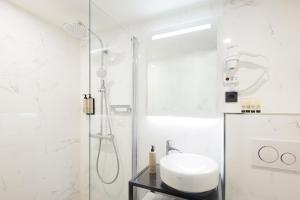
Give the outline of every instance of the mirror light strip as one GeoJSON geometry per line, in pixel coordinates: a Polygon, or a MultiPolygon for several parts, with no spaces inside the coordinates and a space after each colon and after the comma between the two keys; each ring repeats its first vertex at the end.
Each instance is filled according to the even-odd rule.
{"type": "Polygon", "coordinates": [[[198,26],[197,26],[184,29],[174,31],[170,32],[163,33],[154,35],[152,36],[152,40],[156,40],[166,38],[189,33],[199,31],[210,29],[212,27],[211,24],[206,24],[198,26]]]}

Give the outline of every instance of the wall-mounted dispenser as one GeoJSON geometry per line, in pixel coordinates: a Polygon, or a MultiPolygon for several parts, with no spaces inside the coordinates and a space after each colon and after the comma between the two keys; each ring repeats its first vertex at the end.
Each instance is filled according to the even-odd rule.
{"type": "Polygon", "coordinates": [[[88,113],[88,101],[87,94],[82,95],[84,96],[82,103],[82,109],[83,113],[86,113],[84,114],[88,113]]]}
{"type": "Polygon", "coordinates": [[[88,115],[94,115],[95,113],[95,99],[90,95],[92,94],[84,94],[83,103],[83,112],[88,115]]]}
{"type": "Polygon", "coordinates": [[[88,113],[86,114],[90,115],[94,115],[95,113],[95,99],[90,95],[92,94],[89,94],[88,101],[88,113]]]}

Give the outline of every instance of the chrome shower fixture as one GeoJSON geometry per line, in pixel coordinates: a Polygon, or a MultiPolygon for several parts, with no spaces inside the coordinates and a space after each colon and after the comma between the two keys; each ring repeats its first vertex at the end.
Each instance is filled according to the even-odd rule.
{"type": "Polygon", "coordinates": [[[97,174],[102,183],[107,184],[112,184],[118,179],[120,170],[120,163],[119,156],[115,142],[114,135],[112,127],[111,115],[109,102],[108,100],[107,89],[105,85],[105,81],[103,79],[101,82],[101,87],[100,91],[101,95],[100,108],[100,131],[97,135],[99,138],[99,145],[96,163],[96,168],[97,174]],[[100,165],[99,167],[100,162],[100,158],[102,150],[102,144],[103,140],[108,140],[111,144],[114,152],[117,169],[114,176],[111,180],[105,180],[102,175],[100,171],[100,165]],[[105,127],[105,123],[107,124],[108,128],[106,131],[105,127]],[[106,117],[103,116],[106,115],[106,117]]]}
{"type": "Polygon", "coordinates": [[[79,39],[87,38],[88,36],[88,28],[86,28],[86,27],[82,22],[78,21],[79,22],[64,23],[63,25],[63,29],[74,37],[78,38],[79,39]]]}
{"type": "Polygon", "coordinates": [[[90,32],[92,37],[93,36],[99,41],[100,47],[100,67],[97,71],[97,75],[101,80],[101,88],[100,93],[101,91],[100,108],[100,132],[95,135],[89,135],[92,137],[99,139],[99,144],[96,163],[96,171],[99,178],[103,184],[111,184],[115,183],[119,176],[120,168],[120,163],[119,156],[115,142],[112,126],[110,107],[108,100],[108,96],[104,78],[106,77],[107,72],[104,66],[104,55],[109,53],[105,48],[104,50],[104,45],[102,39],[94,32],[89,28],[79,21],[74,23],[65,23],[63,26],[64,30],[72,35],[77,38],[82,39],[87,38],[90,32]],[[103,144],[104,140],[111,143],[114,152],[117,168],[113,177],[108,180],[104,179],[103,175],[100,169],[100,158],[103,153],[103,144]],[[105,128],[105,124],[107,124],[107,128],[105,128]]]}
{"type": "Polygon", "coordinates": [[[63,25],[63,29],[74,37],[78,38],[79,39],[83,39],[88,38],[89,34],[89,32],[98,40],[102,49],[104,48],[104,45],[102,39],[93,31],[83,23],[80,21],[76,22],[64,23],[63,25]]]}

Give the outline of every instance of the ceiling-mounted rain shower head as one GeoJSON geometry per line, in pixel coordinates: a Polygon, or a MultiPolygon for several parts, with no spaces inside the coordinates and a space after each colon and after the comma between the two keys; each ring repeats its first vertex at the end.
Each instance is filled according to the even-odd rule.
{"type": "Polygon", "coordinates": [[[88,29],[83,23],[79,21],[80,22],[64,23],[63,25],[63,29],[70,34],[75,37],[80,39],[84,39],[88,37],[89,33],[88,29]]]}
{"type": "Polygon", "coordinates": [[[96,33],[89,29],[89,27],[88,27],[81,22],[79,21],[77,22],[67,23],[63,24],[63,29],[70,34],[75,37],[81,39],[87,39],[90,33],[98,40],[102,49],[104,48],[104,45],[102,40],[96,33]]]}

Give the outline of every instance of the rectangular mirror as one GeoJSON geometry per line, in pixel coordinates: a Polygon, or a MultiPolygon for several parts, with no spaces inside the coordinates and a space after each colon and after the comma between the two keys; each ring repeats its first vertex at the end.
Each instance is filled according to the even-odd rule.
{"type": "Polygon", "coordinates": [[[217,100],[216,96],[217,92],[217,43],[216,28],[210,24],[196,26],[179,29],[154,35],[148,46],[147,53],[148,102],[148,115],[160,115],[203,116],[216,115],[217,100]]]}

